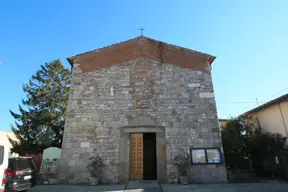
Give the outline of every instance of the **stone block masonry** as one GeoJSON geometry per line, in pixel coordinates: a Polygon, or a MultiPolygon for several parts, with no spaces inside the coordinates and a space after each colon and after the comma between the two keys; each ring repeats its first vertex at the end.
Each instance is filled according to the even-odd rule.
{"type": "MultiPolygon", "coordinates": [[[[142,36],[136,38],[82,54],[77,55],[68,59],[69,63],[73,65],[73,72],[71,89],[66,116],[60,167],[58,176],[61,182],[72,183],[87,183],[89,174],[86,168],[90,157],[98,154],[103,158],[105,166],[101,180],[105,183],[127,182],[129,178],[129,167],[130,147],[129,132],[156,132],[157,179],[162,182],[177,182],[177,169],[172,163],[174,156],[183,151],[189,151],[189,148],[206,148],[211,147],[222,148],[211,76],[211,64],[215,58],[213,56],[155,40],[142,36]]],[[[192,165],[189,174],[189,182],[219,182],[226,181],[226,172],[224,164],[218,165],[192,165]]]]}
{"type": "MultiPolygon", "coordinates": [[[[145,116],[156,120],[156,124],[165,128],[166,150],[166,182],[177,182],[177,170],[172,163],[174,157],[181,151],[188,151],[190,147],[214,147],[223,148],[219,132],[214,94],[210,71],[203,72],[178,66],[171,63],[164,63],[149,59],[140,58],[118,64],[91,72],[82,72],[79,65],[74,64],[71,91],[68,106],[59,173],[60,182],[71,183],[87,183],[89,175],[86,166],[90,157],[97,154],[102,157],[106,166],[103,171],[102,183],[119,183],[119,168],[121,164],[119,160],[120,148],[120,129],[139,116],[145,116]]],[[[226,181],[226,170],[224,164],[219,165],[193,165],[189,174],[190,182],[219,182],[226,181]]],[[[206,62],[202,65],[211,65],[206,62]]]]}

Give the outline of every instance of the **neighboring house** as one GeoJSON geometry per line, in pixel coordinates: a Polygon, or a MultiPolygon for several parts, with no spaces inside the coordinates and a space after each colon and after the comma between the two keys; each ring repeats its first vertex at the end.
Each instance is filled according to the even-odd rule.
{"type": "Polygon", "coordinates": [[[284,94],[286,95],[281,96],[266,103],[248,111],[241,115],[246,115],[253,118],[251,119],[259,126],[263,129],[263,131],[274,133],[278,133],[288,138],[288,94],[284,94]]]}
{"type": "Polygon", "coordinates": [[[191,168],[188,175],[190,182],[227,182],[226,169],[222,159],[222,143],[219,131],[215,100],[211,74],[211,65],[216,57],[142,36],[71,57],[67,59],[72,67],[72,82],[67,109],[62,149],[58,178],[64,183],[81,183],[88,182],[89,173],[86,167],[91,156],[99,155],[103,160],[105,165],[101,178],[103,183],[125,183],[130,180],[157,180],[161,182],[178,182],[178,170],[173,164],[174,158],[182,152],[191,154],[191,168]]]}
{"type": "Polygon", "coordinates": [[[1,131],[0,132],[0,141],[3,141],[8,144],[9,148],[9,154],[12,156],[17,156],[17,154],[13,153],[13,155],[10,151],[10,150],[12,146],[8,139],[8,135],[11,139],[16,140],[17,140],[16,136],[12,133],[11,132],[1,131]]]}
{"type": "Polygon", "coordinates": [[[229,120],[227,119],[219,119],[219,126],[221,131],[222,129],[225,125],[226,125],[229,120]]]}

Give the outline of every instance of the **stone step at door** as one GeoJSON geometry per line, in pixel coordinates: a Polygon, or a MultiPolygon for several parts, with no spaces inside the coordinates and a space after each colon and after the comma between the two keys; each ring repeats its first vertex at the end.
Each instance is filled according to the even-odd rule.
{"type": "Polygon", "coordinates": [[[131,192],[161,192],[163,191],[159,182],[155,180],[149,181],[151,180],[141,180],[137,181],[129,181],[124,191],[131,192]]]}

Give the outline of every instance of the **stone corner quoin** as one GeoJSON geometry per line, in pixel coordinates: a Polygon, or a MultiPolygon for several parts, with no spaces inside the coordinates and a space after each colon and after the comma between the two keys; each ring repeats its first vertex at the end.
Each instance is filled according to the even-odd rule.
{"type": "MultiPolygon", "coordinates": [[[[146,38],[142,39],[136,38],[119,45],[115,45],[73,57],[72,82],[67,111],[60,164],[58,174],[59,180],[64,183],[87,183],[89,175],[86,166],[89,162],[89,158],[97,154],[102,157],[105,165],[101,179],[103,183],[120,183],[129,181],[130,132],[156,132],[157,180],[161,182],[175,183],[178,179],[177,169],[173,164],[174,156],[181,152],[189,152],[189,148],[219,148],[223,151],[219,129],[210,68],[211,63],[204,56],[178,48],[174,48],[169,45],[160,46],[156,43],[146,38]],[[185,62],[179,57],[179,63],[173,58],[174,50],[176,58],[181,56],[182,52],[186,58],[185,62]]],[[[226,171],[224,163],[220,164],[211,164],[191,165],[189,176],[189,182],[226,182],[226,171]]]]}

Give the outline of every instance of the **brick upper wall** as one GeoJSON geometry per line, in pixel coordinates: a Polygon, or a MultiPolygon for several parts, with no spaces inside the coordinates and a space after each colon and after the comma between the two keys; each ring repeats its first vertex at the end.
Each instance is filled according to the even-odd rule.
{"type": "Polygon", "coordinates": [[[178,46],[172,45],[145,37],[141,36],[136,38],[123,42],[99,49],[85,53],[81,54],[68,58],[68,60],[71,65],[76,64],[80,64],[80,69],[84,72],[92,72],[102,68],[107,68],[113,65],[121,63],[139,58],[144,58],[162,62],[168,64],[175,64],[180,66],[184,68],[189,68],[194,70],[198,70],[203,72],[207,72],[207,63],[211,64],[216,57],[210,55],[194,51],[184,48],[178,46]]]}

